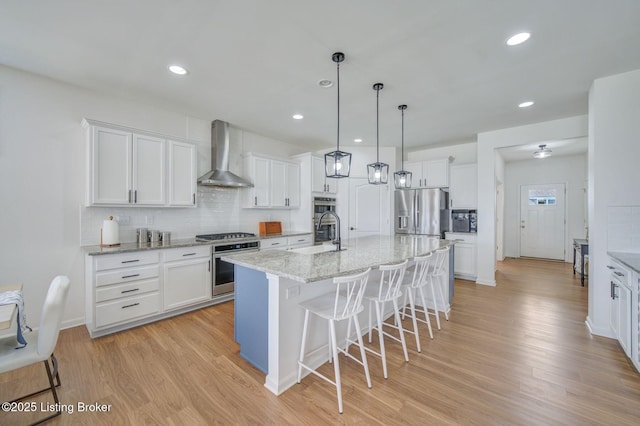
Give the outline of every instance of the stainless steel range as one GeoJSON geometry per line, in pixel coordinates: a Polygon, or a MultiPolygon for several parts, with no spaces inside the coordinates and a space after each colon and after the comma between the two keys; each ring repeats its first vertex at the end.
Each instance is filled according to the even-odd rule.
{"type": "Polygon", "coordinates": [[[221,256],[237,253],[255,251],[259,250],[260,242],[254,233],[235,232],[233,233],[223,233],[196,235],[196,241],[209,241],[213,242],[212,249],[212,271],[213,293],[214,296],[234,291],[234,265],[221,260],[221,256]]]}

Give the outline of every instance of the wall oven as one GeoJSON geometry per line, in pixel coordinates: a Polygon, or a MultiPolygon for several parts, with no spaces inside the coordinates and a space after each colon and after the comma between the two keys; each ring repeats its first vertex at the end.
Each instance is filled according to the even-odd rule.
{"type": "Polygon", "coordinates": [[[336,222],[334,216],[325,216],[322,221],[320,228],[318,230],[318,221],[321,215],[327,211],[335,211],[336,205],[336,198],[319,197],[315,197],[313,201],[313,218],[312,220],[314,232],[314,244],[318,245],[335,239],[336,235],[336,222]]]}

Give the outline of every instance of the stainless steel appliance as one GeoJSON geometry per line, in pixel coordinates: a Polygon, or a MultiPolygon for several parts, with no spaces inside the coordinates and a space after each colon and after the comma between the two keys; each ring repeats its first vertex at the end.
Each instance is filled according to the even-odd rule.
{"type": "Polygon", "coordinates": [[[212,272],[213,294],[214,296],[234,291],[234,265],[230,263],[222,261],[221,257],[226,255],[243,252],[255,251],[259,250],[260,244],[255,234],[249,233],[237,232],[235,233],[207,234],[203,235],[196,235],[196,241],[211,241],[215,243],[212,246],[212,272]]]}
{"type": "Polygon", "coordinates": [[[336,198],[320,197],[315,197],[313,201],[313,216],[312,223],[314,231],[314,244],[318,245],[328,241],[333,241],[336,237],[336,222],[333,216],[329,215],[323,219],[319,227],[318,222],[320,218],[325,212],[330,211],[335,213],[336,203],[336,198]]]}
{"type": "Polygon", "coordinates": [[[395,232],[399,234],[414,234],[429,235],[444,238],[444,233],[449,230],[449,224],[450,212],[448,209],[448,192],[439,188],[433,188],[431,189],[404,189],[395,191],[395,232]]]}
{"type": "Polygon", "coordinates": [[[477,232],[477,217],[476,210],[457,210],[452,210],[451,218],[452,216],[452,232],[461,232],[466,233],[477,232]]]}

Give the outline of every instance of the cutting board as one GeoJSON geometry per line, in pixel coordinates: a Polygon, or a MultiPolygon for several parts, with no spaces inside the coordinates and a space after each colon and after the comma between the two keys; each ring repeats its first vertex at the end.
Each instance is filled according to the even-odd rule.
{"type": "Polygon", "coordinates": [[[282,234],[282,223],[279,221],[274,221],[272,222],[259,222],[259,232],[261,236],[273,235],[282,234]]]}

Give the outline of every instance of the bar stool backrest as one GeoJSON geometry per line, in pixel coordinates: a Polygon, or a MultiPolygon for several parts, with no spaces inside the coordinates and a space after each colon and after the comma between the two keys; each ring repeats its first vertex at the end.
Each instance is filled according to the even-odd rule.
{"type": "Polygon", "coordinates": [[[334,278],[333,283],[337,284],[336,289],[333,314],[335,320],[345,319],[358,313],[362,308],[362,301],[371,268],[368,268],[367,270],[359,274],[334,278]]]}
{"type": "Polygon", "coordinates": [[[431,266],[435,258],[432,252],[427,255],[423,256],[418,256],[414,258],[414,271],[413,278],[411,282],[411,287],[416,288],[424,286],[427,282],[428,277],[431,266]]]}
{"type": "Polygon", "coordinates": [[[442,274],[444,270],[444,266],[445,262],[447,256],[446,256],[450,249],[450,247],[446,246],[448,247],[437,249],[436,252],[436,258],[434,262],[433,270],[432,272],[434,276],[438,276],[442,274]]]}
{"type": "Polygon", "coordinates": [[[381,271],[380,282],[378,289],[378,301],[383,302],[390,301],[399,297],[401,287],[408,262],[408,258],[400,264],[382,265],[378,268],[381,271]]]}

